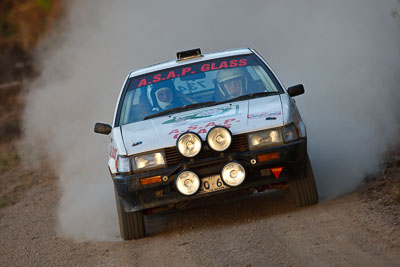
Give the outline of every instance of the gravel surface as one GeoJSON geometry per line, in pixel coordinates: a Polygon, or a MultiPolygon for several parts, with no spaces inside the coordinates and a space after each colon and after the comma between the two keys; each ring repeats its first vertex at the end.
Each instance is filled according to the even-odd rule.
{"type": "Polygon", "coordinates": [[[285,190],[262,193],[227,201],[214,200],[206,205],[147,216],[146,221],[148,237],[139,240],[110,242],[85,242],[77,243],[57,235],[56,211],[59,195],[57,188],[57,180],[47,178],[34,185],[22,195],[16,204],[3,207],[0,211],[0,266],[115,266],[272,266],[280,265],[289,266],[324,266],[328,265],[361,266],[400,266],[400,227],[395,220],[389,220],[377,209],[372,209],[359,192],[352,193],[305,208],[296,208],[292,205],[289,192],[285,190]]]}

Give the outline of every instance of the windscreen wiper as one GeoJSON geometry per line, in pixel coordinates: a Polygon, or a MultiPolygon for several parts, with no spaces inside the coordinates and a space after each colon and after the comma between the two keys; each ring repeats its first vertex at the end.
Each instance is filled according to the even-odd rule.
{"type": "Polygon", "coordinates": [[[236,97],[220,102],[218,102],[212,105],[216,105],[232,102],[249,99],[263,96],[267,96],[280,94],[280,92],[258,92],[256,93],[252,93],[236,97]]]}
{"type": "Polygon", "coordinates": [[[195,108],[206,106],[210,105],[215,103],[215,101],[210,101],[208,102],[204,102],[191,104],[178,107],[163,111],[162,111],[158,113],[145,116],[143,120],[145,120],[156,117],[169,114],[179,112],[177,111],[182,111],[189,110],[195,108]]]}

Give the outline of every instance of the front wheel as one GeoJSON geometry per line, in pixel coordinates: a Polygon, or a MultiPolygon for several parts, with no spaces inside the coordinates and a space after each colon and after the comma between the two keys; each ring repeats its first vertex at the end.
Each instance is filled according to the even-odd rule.
{"type": "Polygon", "coordinates": [[[145,230],[143,212],[141,211],[129,212],[125,212],[121,206],[121,204],[117,192],[115,192],[117,210],[121,237],[125,240],[139,239],[145,236],[145,230]]]}
{"type": "Polygon", "coordinates": [[[307,154],[306,161],[306,169],[305,176],[294,179],[290,182],[290,190],[294,204],[300,207],[315,204],[318,202],[318,194],[316,186],[312,168],[308,155],[307,154]]]}

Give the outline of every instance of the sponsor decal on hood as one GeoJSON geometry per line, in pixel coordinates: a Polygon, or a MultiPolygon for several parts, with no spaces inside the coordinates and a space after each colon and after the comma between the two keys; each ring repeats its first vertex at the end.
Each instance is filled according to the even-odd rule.
{"type": "Polygon", "coordinates": [[[224,104],[207,108],[203,108],[154,118],[147,120],[121,126],[122,134],[126,149],[129,155],[151,151],[167,147],[175,146],[177,138],[183,133],[189,131],[199,134],[202,139],[205,140],[208,130],[215,126],[223,126],[229,128],[233,135],[276,127],[283,125],[282,112],[282,108],[279,95],[224,104]]]}
{"type": "Polygon", "coordinates": [[[188,123],[194,120],[208,118],[218,116],[221,118],[221,116],[227,117],[240,114],[239,113],[239,106],[237,103],[236,105],[220,106],[213,107],[211,108],[192,111],[188,113],[175,115],[175,114],[171,115],[172,118],[171,118],[161,124],[179,123],[181,122],[188,123]]]}

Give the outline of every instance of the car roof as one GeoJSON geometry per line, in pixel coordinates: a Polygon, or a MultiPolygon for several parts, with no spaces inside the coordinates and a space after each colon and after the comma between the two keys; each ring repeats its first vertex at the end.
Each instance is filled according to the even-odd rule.
{"type": "Polygon", "coordinates": [[[213,59],[226,57],[233,56],[250,54],[254,52],[249,48],[241,48],[239,49],[226,50],[222,51],[205,54],[203,54],[199,57],[192,58],[184,60],[173,60],[165,62],[152,65],[146,67],[131,71],[128,78],[145,74],[152,72],[170,68],[204,61],[213,59]]]}

